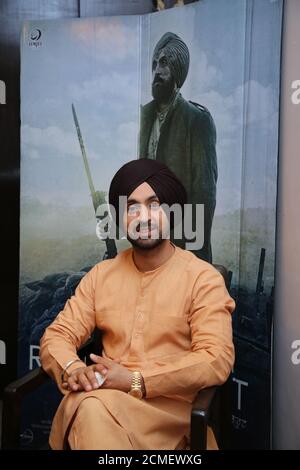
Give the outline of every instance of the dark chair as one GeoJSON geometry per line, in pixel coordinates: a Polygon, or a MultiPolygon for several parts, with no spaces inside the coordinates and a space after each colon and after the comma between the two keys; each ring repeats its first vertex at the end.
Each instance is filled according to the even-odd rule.
{"type": "MultiPolygon", "coordinates": [[[[214,432],[218,445],[220,449],[230,449],[231,441],[231,395],[230,388],[231,380],[230,376],[226,383],[220,386],[216,386],[200,390],[193,404],[191,415],[191,439],[190,446],[191,450],[205,450],[207,446],[207,426],[210,425],[214,432]]],[[[9,384],[4,390],[2,420],[2,449],[19,449],[20,445],[21,417],[21,409],[22,401],[26,395],[33,391],[50,379],[46,372],[40,367],[28,373],[23,377],[9,384]]],[[[98,330],[89,341],[79,349],[78,355],[88,363],[89,361],[89,354],[93,352],[99,354],[95,347],[101,344],[100,332],[98,330]]],[[[225,267],[218,265],[214,265],[223,276],[227,287],[229,290],[230,276],[225,267]]]]}

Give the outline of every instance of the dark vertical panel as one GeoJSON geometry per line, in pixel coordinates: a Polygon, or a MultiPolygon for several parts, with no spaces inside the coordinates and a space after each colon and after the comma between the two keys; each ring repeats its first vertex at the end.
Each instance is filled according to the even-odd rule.
{"type": "Polygon", "coordinates": [[[272,405],[273,415],[273,450],[300,450],[300,440],[299,400],[300,392],[300,318],[299,314],[300,294],[299,288],[300,272],[300,254],[299,243],[300,237],[299,208],[300,192],[299,185],[300,163],[299,157],[300,139],[299,129],[300,125],[300,106],[299,95],[300,61],[299,49],[300,45],[300,5],[299,0],[290,0],[285,2],[284,7],[281,84],[280,135],[277,222],[276,266],[273,359],[273,401],[272,405]]]}

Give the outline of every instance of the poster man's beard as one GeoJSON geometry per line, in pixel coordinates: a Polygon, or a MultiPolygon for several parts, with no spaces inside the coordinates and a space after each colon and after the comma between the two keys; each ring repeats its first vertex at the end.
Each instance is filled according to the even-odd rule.
{"type": "Polygon", "coordinates": [[[175,84],[174,80],[172,79],[168,81],[162,81],[158,79],[155,79],[152,84],[152,95],[154,99],[155,100],[160,103],[166,103],[170,100],[173,93],[174,92],[175,84]]]}

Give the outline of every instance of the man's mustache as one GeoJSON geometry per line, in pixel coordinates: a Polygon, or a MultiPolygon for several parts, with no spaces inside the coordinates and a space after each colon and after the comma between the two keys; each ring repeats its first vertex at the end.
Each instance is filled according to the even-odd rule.
{"type": "Polygon", "coordinates": [[[153,81],[153,85],[157,83],[164,83],[164,80],[159,76],[155,76],[153,81]]]}
{"type": "Polygon", "coordinates": [[[136,229],[138,231],[148,229],[150,231],[157,228],[157,225],[149,224],[151,225],[147,224],[143,225],[139,224],[136,229]]]}

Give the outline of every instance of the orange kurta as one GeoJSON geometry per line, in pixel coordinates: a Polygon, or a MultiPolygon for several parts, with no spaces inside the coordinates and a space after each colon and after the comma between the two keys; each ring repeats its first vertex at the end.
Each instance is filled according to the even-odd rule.
{"type": "MultiPolygon", "coordinates": [[[[222,383],[227,379],[234,362],[231,315],[235,305],[227,291],[222,276],[214,267],[187,251],[176,246],[173,255],[163,264],[154,270],[143,272],[138,270],[133,260],[133,248],[120,252],[114,259],[101,261],[82,279],[74,295],[67,302],[64,309],[47,329],[41,341],[41,359],[43,368],[56,379],[60,387],[60,373],[67,362],[77,358],[76,351],[89,337],[96,326],[103,331],[103,355],[121,360],[121,364],[132,370],[140,370],[144,378],[146,390],[146,398],[139,400],[123,392],[116,390],[100,389],[87,392],[67,392],[58,409],[53,422],[49,443],[53,449],[64,449],[67,432],[81,402],[89,396],[98,398],[112,416],[127,432],[133,447],[137,449],[175,449],[189,433],[191,404],[199,389],[222,383]]],[[[81,363],[77,362],[69,368],[69,372],[79,367],[81,363]]],[[[99,433],[104,432],[99,422],[99,433]]]]}

